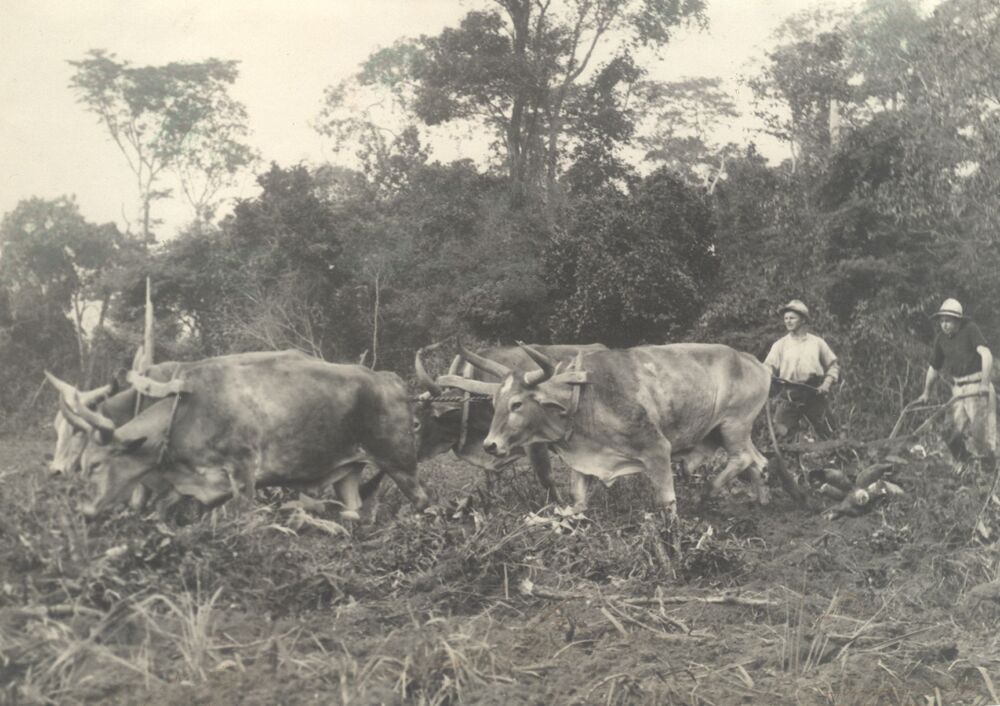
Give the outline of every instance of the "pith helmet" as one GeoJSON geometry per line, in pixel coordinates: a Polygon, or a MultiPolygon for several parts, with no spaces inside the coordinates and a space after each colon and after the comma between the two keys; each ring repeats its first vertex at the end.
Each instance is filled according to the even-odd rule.
{"type": "Polygon", "coordinates": [[[809,308],[800,300],[794,298],[778,310],[778,313],[782,315],[787,311],[793,312],[807,319],[810,318],[809,308]]]}
{"type": "Polygon", "coordinates": [[[959,319],[964,318],[963,313],[963,308],[960,302],[953,298],[947,298],[942,304],[938,311],[931,315],[932,317],[951,317],[959,319]]]}

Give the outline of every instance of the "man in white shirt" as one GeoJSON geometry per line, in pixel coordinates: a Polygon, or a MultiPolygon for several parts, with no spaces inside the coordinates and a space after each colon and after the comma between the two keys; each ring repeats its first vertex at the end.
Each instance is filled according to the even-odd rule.
{"type": "Polygon", "coordinates": [[[775,413],[775,432],[780,437],[786,438],[795,432],[803,415],[822,439],[836,436],[838,425],[829,405],[829,392],[839,375],[839,364],[835,354],[824,340],[806,330],[810,312],[801,300],[792,300],[779,310],[788,333],[773,344],[764,362],[771,368],[773,376],[796,385],[783,384],[775,413]]]}

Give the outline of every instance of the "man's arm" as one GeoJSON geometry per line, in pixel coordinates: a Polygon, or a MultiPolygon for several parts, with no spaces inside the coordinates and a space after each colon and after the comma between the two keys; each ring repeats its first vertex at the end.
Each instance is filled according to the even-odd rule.
{"type": "Polygon", "coordinates": [[[981,389],[988,391],[991,383],[991,378],[993,363],[993,357],[989,348],[984,345],[980,345],[975,349],[980,356],[982,364],[981,371],[981,389]]]}
{"type": "Polygon", "coordinates": [[[778,377],[781,363],[782,353],[781,354],[782,348],[781,343],[783,339],[778,339],[771,347],[763,363],[771,370],[772,377],[778,377]]]}
{"type": "Polygon", "coordinates": [[[925,403],[929,400],[930,392],[934,382],[938,379],[939,375],[937,370],[932,366],[929,365],[925,376],[925,381],[923,391],[919,397],[913,402],[918,403],[925,403]]]}
{"type": "Polygon", "coordinates": [[[824,379],[818,389],[819,394],[827,394],[832,386],[839,378],[839,362],[832,350],[826,342],[821,339],[820,360],[821,364],[824,368],[824,379]]]}

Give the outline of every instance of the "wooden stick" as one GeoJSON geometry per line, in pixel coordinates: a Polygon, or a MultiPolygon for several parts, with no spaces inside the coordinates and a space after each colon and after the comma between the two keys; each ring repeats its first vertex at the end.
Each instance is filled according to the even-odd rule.
{"type": "Polygon", "coordinates": [[[956,402],[966,398],[980,396],[987,393],[980,391],[955,395],[943,404],[920,409],[935,409],[936,411],[929,417],[913,432],[900,436],[891,435],[887,438],[869,441],[862,441],[854,439],[835,439],[816,442],[800,442],[784,445],[783,450],[787,452],[800,452],[819,453],[846,448],[856,449],[875,448],[882,446],[902,446],[911,441],[915,440],[929,428],[930,424],[943,412],[956,402]]]}
{"type": "Polygon", "coordinates": [[[896,437],[902,426],[905,415],[913,411],[917,400],[915,400],[905,405],[892,429],[892,430],[888,438],[892,439],[896,437]]]}
{"type": "Polygon", "coordinates": [[[618,601],[632,605],[651,605],[695,603],[731,605],[750,607],[774,607],[781,605],[776,601],[764,598],[757,598],[728,593],[718,595],[696,596],[671,596],[649,597],[633,596],[617,594],[608,595],[572,592],[544,588],[528,581],[522,581],[520,585],[521,594],[554,600],[593,600],[618,601]]]}

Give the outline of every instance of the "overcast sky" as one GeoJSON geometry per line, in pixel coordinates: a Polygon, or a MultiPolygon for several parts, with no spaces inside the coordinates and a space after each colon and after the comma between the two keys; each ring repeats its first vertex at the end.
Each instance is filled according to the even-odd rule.
{"type": "MultiPolygon", "coordinates": [[[[253,142],[266,160],[286,165],[337,160],[327,141],[310,127],[321,107],[324,88],[350,75],[371,52],[401,37],[435,33],[456,22],[475,4],[464,0],[129,0],[0,0],[0,215],[8,212],[23,198],[75,194],[84,216],[93,221],[124,223],[121,215],[135,213],[136,191],[126,163],[95,118],[76,102],[68,86],[73,69],[66,61],[80,59],[91,48],[103,48],[136,65],[158,65],[173,61],[197,61],[212,57],[240,60],[240,77],[232,93],[248,107],[253,142]]],[[[791,13],[816,6],[812,0],[709,0],[709,30],[678,36],[651,74],[659,79],[712,75],[735,79],[768,43],[777,24],[791,13]]],[[[176,226],[188,217],[185,205],[157,203],[155,212],[176,226]]],[[[857,0],[825,0],[824,7],[855,6],[857,0]]],[[[452,159],[458,147],[449,144],[437,156],[452,159]]],[[[256,192],[249,177],[241,193],[256,192]]]]}

